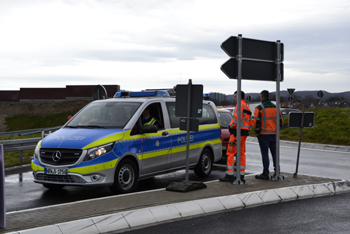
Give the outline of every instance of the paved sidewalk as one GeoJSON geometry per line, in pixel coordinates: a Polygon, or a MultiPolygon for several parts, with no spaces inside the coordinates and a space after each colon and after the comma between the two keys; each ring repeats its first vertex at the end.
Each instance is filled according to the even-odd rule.
{"type": "Polygon", "coordinates": [[[60,205],[7,213],[6,219],[7,229],[0,229],[0,233],[16,233],[27,234],[46,233],[73,234],[84,233],[88,234],[127,230],[144,225],[149,225],[171,220],[200,215],[232,209],[243,209],[247,207],[313,197],[329,195],[350,191],[350,182],[338,179],[324,178],[298,174],[298,178],[293,178],[293,174],[281,172],[285,180],[275,181],[256,180],[253,175],[246,176],[246,185],[236,185],[226,182],[215,181],[206,183],[207,188],[185,193],[168,191],[162,189],[125,195],[120,195],[60,205]]]}

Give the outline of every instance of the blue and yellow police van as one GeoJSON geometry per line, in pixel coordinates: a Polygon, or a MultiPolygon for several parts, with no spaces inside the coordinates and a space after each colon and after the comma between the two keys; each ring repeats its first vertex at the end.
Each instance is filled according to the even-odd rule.
{"type": "MultiPolygon", "coordinates": [[[[175,98],[170,96],[166,91],[147,91],[145,92],[117,92],[113,98],[94,101],[85,106],[57,131],[48,135],[37,144],[31,164],[34,177],[34,182],[43,184],[47,189],[60,189],[66,186],[108,186],[115,193],[126,193],[134,191],[137,187],[138,181],[160,174],[186,168],[186,131],[180,130],[180,117],[175,116],[175,98]],[[148,110],[157,124],[143,124],[142,119],[146,109],[148,110]]],[[[199,120],[199,132],[190,132],[189,168],[194,170],[195,174],[201,177],[209,176],[212,170],[213,162],[221,160],[220,124],[215,104],[208,100],[203,100],[202,116],[199,120]]]]}

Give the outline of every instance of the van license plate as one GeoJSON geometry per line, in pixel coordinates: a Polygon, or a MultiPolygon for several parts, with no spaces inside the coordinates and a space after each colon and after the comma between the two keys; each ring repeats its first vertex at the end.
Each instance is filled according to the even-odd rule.
{"type": "Polygon", "coordinates": [[[47,174],[62,175],[66,175],[67,173],[67,169],[61,169],[47,168],[47,174]]]}

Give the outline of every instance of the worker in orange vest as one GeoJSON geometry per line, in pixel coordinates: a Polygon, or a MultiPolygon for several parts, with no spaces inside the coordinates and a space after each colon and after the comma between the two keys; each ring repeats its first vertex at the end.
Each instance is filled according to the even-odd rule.
{"type": "MultiPolygon", "coordinates": [[[[226,154],[227,154],[227,169],[224,177],[218,179],[223,182],[229,181],[227,182],[232,182],[236,180],[236,174],[234,168],[235,164],[234,161],[234,157],[237,151],[237,121],[238,123],[237,110],[237,91],[234,94],[234,99],[236,103],[236,106],[233,114],[233,118],[229,126],[230,133],[230,137],[228,146],[226,154]]],[[[249,134],[249,131],[253,123],[251,118],[252,114],[249,108],[244,99],[246,94],[241,90],[241,131],[240,154],[240,178],[244,183],[244,177],[246,162],[245,148],[246,144],[246,140],[249,134]]]]}
{"type": "MultiPolygon", "coordinates": [[[[273,164],[276,171],[276,132],[277,128],[276,124],[277,120],[276,115],[276,105],[272,103],[269,99],[269,93],[267,90],[263,90],[260,94],[261,104],[256,107],[254,111],[254,129],[257,134],[257,137],[261,151],[263,167],[263,173],[254,177],[257,179],[269,180],[269,155],[268,151],[270,150],[273,160],[273,164]]],[[[280,126],[282,126],[282,115],[280,110],[280,126]]]]}

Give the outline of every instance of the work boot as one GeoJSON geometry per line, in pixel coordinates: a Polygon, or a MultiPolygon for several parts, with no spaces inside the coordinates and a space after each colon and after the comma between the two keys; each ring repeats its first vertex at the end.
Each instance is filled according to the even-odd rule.
{"type": "Polygon", "coordinates": [[[257,179],[269,180],[269,175],[267,174],[261,173],[263,174],[257,175],[254,177],[257,179]]]}
{"type": "Polygon", "coordinates": [[[235,181],[236,177],[235,176],[225,175],[225,177],[219,178],[219,181],[224,182],[231,182],[235,181]]]}

